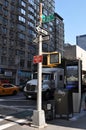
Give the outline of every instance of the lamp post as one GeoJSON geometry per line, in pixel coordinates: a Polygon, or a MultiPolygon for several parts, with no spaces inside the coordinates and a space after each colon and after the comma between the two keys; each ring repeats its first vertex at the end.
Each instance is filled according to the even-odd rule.
{"type": "MultiPolygon", "coordinates": [[[[33,125],[34,125],[40,128],[40,127],[44,127],[46,125],[45,121],[45,117],[44,110],[42,110],[42,62],[39,62],[38,65],[38,85],[37,100],[37,110],[34,110],[33,115],[33,125]]],[[[42,55],[42,36],[43,35],[39,34],[39,55],[42,55]]],[[[40,25],[39,25],[41,28],[42,24],[42,0],[40,3],[40,14],[39,12],[40,18],[40,25]]]]}

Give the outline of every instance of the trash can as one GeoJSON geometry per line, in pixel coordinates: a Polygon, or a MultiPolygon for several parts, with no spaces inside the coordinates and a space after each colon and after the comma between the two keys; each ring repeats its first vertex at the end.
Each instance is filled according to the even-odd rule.
{"type": "Polygon", "coordinates": [[[49,100],[47,101],[43,101],[42,108],[45,112],[45,119],[48,120],[53,120],[55,116],[55,101],[53,100],[49,100]]]}
{"type": "Polygon", "coordinates": [[[66,89],[61,89],[63,90],[56,90],[54,95],[55,105],[55,114],[60,116],[60,117],[64,116],[64,118],[66,114],[66,118],[69,119],[69,115],[72,114],[73,117],[73,106],[72,93],[71,91],[66,89]]]}

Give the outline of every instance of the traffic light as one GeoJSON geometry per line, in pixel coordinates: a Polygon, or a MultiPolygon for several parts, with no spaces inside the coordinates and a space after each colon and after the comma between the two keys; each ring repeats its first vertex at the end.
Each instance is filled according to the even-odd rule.
{"type": "Polygon", "coordinates": [[[48,60],[47,58],[48,62],[48,65],[53,66],[54,66],[61,63],[61,54],[58,52],[50,52],[52,53],[48,54],[48,60]]]}

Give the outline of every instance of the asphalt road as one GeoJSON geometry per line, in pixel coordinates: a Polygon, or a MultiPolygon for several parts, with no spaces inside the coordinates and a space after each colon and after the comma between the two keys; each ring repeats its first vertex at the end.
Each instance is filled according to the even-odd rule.
{"type": "Polygon", "coordinates": [[[36,109],[36,100],[28,100],[30,99],[26,100],[26,98],[23,93],[24,92],[20,92],[16,95],[6,96],[0,96],[0,105],[8,106],[13,107],[19,109],[17,108],[22,109],[33,109],[31,110],[36,109]]]}
{"type": "MultiPolygon", "coordinates": [[[[30,124],[32,120],[33,111],[36,107],[36,101],[32,100],[26,100],[25,97],[22,92],[18,93],[17,95],[13,96],[4,96],[0,97],[0,130],[29,130],[27,129],[33,130],[34,128],[29,127],[30,124]]],[[[50,125],[42,130],[53,130],[51,129],[58,130],[56,129],[63,130],[86,130],[86,112],[84,111],[79,112],[81,113],[74,113],[73,118],[72,116],[69,120],[65,119],[59,119],[59,118],[51,120],[52,121],[48,121],[46,122],[50,125]]]]}

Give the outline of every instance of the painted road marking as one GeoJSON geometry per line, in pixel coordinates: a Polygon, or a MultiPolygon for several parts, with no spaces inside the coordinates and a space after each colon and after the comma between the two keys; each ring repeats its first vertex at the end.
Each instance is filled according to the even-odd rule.
{"type": "Polygon", "coordinates": [[[3,130],[10,127],[15,125],[19,123],[23,123],[27,121],[25,119],[21,119],[13,122],[7,123],[3,125],[0,126],[0,130],[3,130]]]}
{"type": "Polygon", "coordinates": [[[3,115],[1,120],[0,118],[0,122],[4,120],[13,118],[13,116],[6,116],[5,118],[3,115]]]}

